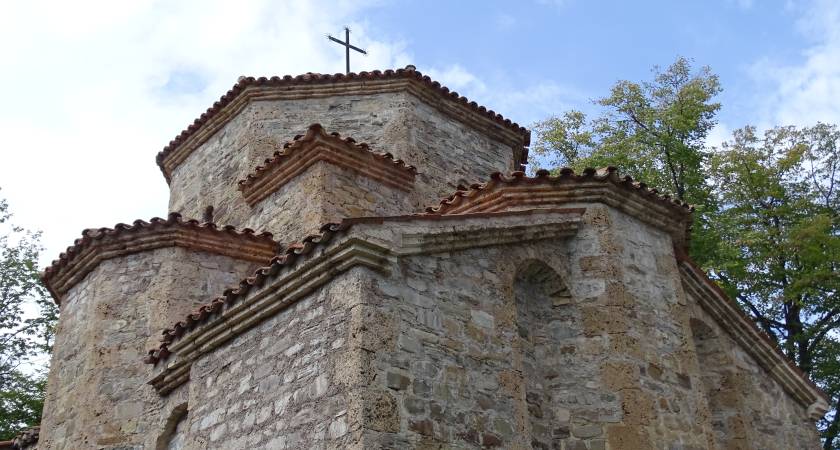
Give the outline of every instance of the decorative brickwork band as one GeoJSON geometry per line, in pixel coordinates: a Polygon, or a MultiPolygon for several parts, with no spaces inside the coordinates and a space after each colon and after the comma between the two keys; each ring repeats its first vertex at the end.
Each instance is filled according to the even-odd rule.
{"type": "Polygon", "coordinates": [[[224,255],[243,260],[257,262],[265,262],[270,260],[276,252],[277,244],[270,233],[255,234],[253,230],[248,229],[238,230],[229,226],[220,227],[212,223],[201,223],[195,220],[183,220],[179,213],[170,213],[167,219],[154,218],[147,222],[138,219],[132,225],[118,224],[113,228],[88,229],[83,231],[82,236],[43,272],[42,278],[57,304],[70,288],[80,281],[102,261],[120,256],[167,247],[175,246],[224,255]]]}
{"type": "Polygon", "coordinates": [[[326,162],[355,172],[391,187],[405,191],[410,191],[413,185],[416,171],[414,167],[406,164],[401,160],[395,160],[390,153],[375,153],[364,143],[357,143],[351,137],[343,138],[337,133],[327,134],[319,123],[309,126],[305,135],[295,137],[293,141],[285,144],[282,151],[275,152],[272,158],[266,159],[264,165],[256,167],[254,172],[238,183],[247,203],[253,205],[265,198],[295,177],[299,175],[318,162],[326,162]]]}

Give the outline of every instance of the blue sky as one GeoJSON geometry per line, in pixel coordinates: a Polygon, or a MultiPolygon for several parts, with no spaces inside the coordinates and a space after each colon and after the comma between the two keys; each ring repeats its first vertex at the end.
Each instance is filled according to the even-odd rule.
{"type": "MultiPolygon", "coordinates": [[[[653,65],[666,66],[679,55],[692,58],[697,65],[709,65],[721,77],[725,90],[720,99],[724,107],[720,116],[722,122],[734,127],[771,119],[767,117],[757,117],[763,80],[755,72],[760,64],[779,66],[802,64],[805,58],[804,51],[819,42],[819,37],[807,33],[809,14],[819,14],[820,3],[777,1],[656,1],[638,2],[561,0],[526,2],[486,1],[477,8],[475,2],[425,2],[397,1],[374,7],[358,16],[369,34],[381,34],[385,39],[405,43],[419,68],[460,66],[494,88],[514,90],[523,86],[553,83],[562,89],[555,100],[561,108],[592,109],[591,99],[604,95],[617,79],[641,80],[649,78],[653,65]]],[[[536,112],[525,108],[508,113],[525,122],[536,120],[555,109],[541,104],[536,112]]]]}
{"type": "Polygon", "coordinates": [[[128,2],[31,0],[0,3],[0,84],[5,87],[0,108],[0,197],[7,198],[19,224],[44,231],[45,263],[54,257],[87,227],[98,227],[166,214],[168,190],[153,159],[158,151],[244,74],[258,76],[343,71],[343,50],[324,37],[350,24],[355,41],[370,52],[366,57],[353,56],[353,70],[397,68],[410,63],[449,87],[524,125],[570,108],[592,110],[591,100],[605,94],[617,79],[648,80],[652,65],[668,66],[679,54],[711,67],[723,83],[721,121],[710,140],[718,144],[741,125],[810,124],[817,121],[840,122],[840,2],[828,0],[589,1],[579,0],[461,1],[357,0],[353,1],[301,0],[139,0],[128,2]]]}

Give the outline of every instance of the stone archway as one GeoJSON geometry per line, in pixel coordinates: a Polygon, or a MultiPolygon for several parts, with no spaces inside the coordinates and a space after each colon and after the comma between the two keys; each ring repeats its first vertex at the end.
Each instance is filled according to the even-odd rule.
{"type": "Polygon", "coordinates": [[[559,443],[569,435],[558,425],[558,419],[555,415],[552,385],[557,380],[562,377],[562,368],[558,358],[562,347],[562,341],[568,337],[569,331],[565,322],[558,317],[557,306],[568,305],[572,299],[566,284],[558,273],[542,261],[536,260],[529,260],[520,265],[516,273],[513,286],[516,308],[517,346],[520,350],[525,402],[527,407],[528,427],[532,448],[559,448],[559,443]]]}

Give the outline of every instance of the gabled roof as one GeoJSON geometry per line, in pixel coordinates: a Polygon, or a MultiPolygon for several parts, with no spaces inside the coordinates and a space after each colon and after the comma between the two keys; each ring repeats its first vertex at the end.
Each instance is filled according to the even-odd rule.
{"type": "Polygon", "coordinates": [[[275,253],[278,245],[267,232],[257,234],[251,229],[238,230],[231,226],[220,227],[213,223],[201,223],[196,220],[184,220],[179,213],[170,213],[166,219],[154,218],[149,221],[137,220],[131,225],[120,223],[111,228],[87,229],[82,232],[82,237],[78,239],[49,266],[42,274],[42,279],[57,303],[68,290],[96,267],[101,261],[124,255],[166,247],[175,246],[226,255],[234,258],[258,262],[269,261],[275,253]]]}
{"type": "Polygon", "coordinates": [[[684,202],[662,194],[643,183],[634,181],[630,176],[620,177],[615,166],[599,169],[587,168],[579,175],[569,168],[560,169],[558,177],[545,170],[536,171],[535,177],[529,177],[523,172],[513,172],[509,177],[497,172],[490,176],[490,181],[459,190],[440,201],[438,205],[426,208],[426,214],[443,215],[500,211],[510,208],[537,207],[580,202],[598,201],[623,211],[645,222],[670,233],[676,245],[686,246],[689,238],[693,208],[684,202]]]}
{"type": "MultiPolygon", "coordinates": [[[[276,90],[274,97],[286,95],[290,98],[311,98],[344,94],[347,89],[360,92],[372,93],[396,91],[394,83],[403,81],[404,87],[410,87],[438,107],[447,106],[449,110],[461,112],[457,114],[463,118],[469,116],[478,121],[483,120],[507,131],[526,147],[530,144],[530,132],[525,128],[441,85],[410,65],[403,69],[342,74],[323,74],[309,73],[301,75],[265,78],[243,77],[225,94],[159,152],[156,161],[168,182],[173,169],[185,159],[193,149],[210,137],[252,99],[266,98],[265,90],[276,90]]],[[[517,163],[527,164],[527,148],[523,152],[517,163]]]]}
{"type": "Polygon", "coordinates": [[[272,158],[267,159],[243,180],[238,181],[239,188],[250,205],[257,203],[317,162],[324,161],[356,172],[395,188],[406,191],[411,189],[416,171],[414,166],[408,165],[399,159],[395,160],[391,153],[379,153],[372,151],[367,143],[358,143],[351,137],[342,138],[338,133],[326,133],[321,124],[311,124],[305,135],[295,136],[294,140],[285,144],[282,151],[275,152],[272,158]]]}

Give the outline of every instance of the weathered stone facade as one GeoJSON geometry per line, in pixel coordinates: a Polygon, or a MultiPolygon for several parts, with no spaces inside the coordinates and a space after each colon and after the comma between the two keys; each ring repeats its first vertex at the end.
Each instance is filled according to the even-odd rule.
{"type": "Polygon", "coordinates": [[[471,184],[495,172],[520,168],[527,155],[528,135],[522,128],[454,95],[410,68],[396,72],[242,81],[163,152],[157,159],[171,187],[170,209],[184,215],[273,233],[266,236],[182,220],[178,217],[89,232],[45,273],[45,280],[62,308],[40,437],[30,448],[49,449],[526,448],[573,450],[660,449],[815,449],[820,446],[814,422],[827,410],[823,394],[789,364],[746,317],[684,256],[691,210],[607,169],[582,173],[493,175],[485,184],[471,184]],[[369,146],[326,133],[324,129],[369,142],[369,146]],[[424,211],[422,207],[457,188],[456,193],[424,211]]]}

